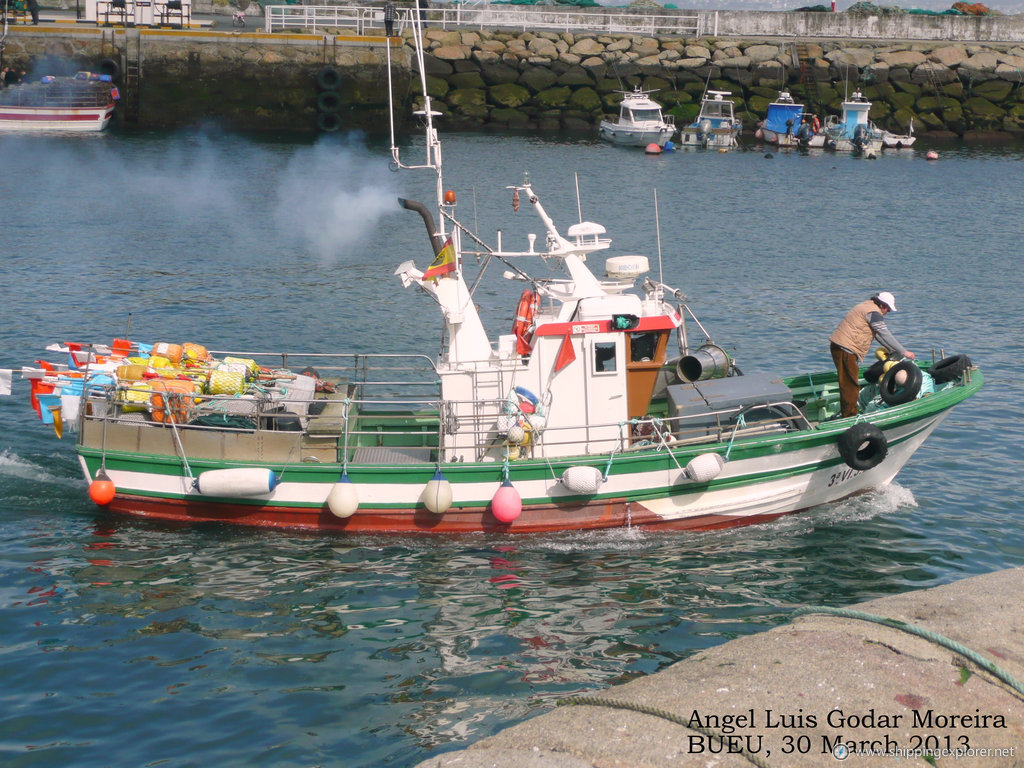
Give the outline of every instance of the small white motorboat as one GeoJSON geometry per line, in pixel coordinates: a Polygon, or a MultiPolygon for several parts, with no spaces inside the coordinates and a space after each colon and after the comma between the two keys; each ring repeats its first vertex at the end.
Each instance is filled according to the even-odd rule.
{"type": "Polygon", "coordinates": [[[643,91],[638,87],[632,92],[618,91],[624,95],[620,105],[620,113],[617,120],[604,120],[600,123],[599,134],[602,139],[618,145],[629,146],[647,146],[653,143],[663,148],[676,132],[673,115],[663,115],[661,105],[650,98],[650,94],[656,91],[643,91]]]}

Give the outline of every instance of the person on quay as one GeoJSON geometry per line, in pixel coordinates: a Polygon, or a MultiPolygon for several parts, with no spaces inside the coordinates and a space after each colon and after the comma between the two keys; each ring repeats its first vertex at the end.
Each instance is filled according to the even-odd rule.
{"type": "Polygon", "coordinates": [[[27,7],[31,15],[32,20],[31,25],[39,25],[39,7],[38,0],[27,0],[27,7]]]}
{"type": "Polygon", "coordinates": [[[385,26],[386,36],[391,38],[393,35],[394,21],[397,13],[397,9],[391,0],[387,1],[384,7],[383,17],[385,26]]]}
{"type": "Polygon", "coordinates": [[[905,349],[889,330],[884,318],[887,313],[897,311],[893,294],[887,291],[883,291],[856,305],[848,312],[830,337],[830,351],[838,373],[839,381],[841,409],[840,417],[856,416],[858,412],[859,384],[859,366],[875,340],[890,353],[914,360],[914,353],[905,349]]]}

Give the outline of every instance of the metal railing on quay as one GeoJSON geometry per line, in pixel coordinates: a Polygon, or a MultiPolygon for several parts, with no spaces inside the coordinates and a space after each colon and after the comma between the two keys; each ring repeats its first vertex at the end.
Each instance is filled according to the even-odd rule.
{"type": "MultiPolygon", "coordinates": [[[[628,14],[611,8],[606,12],[591,10],[536,9],[479,3],[475,4],[457,4],[420,11],[425,25],[447,29],[465,28],[482,29],[548,30],[562,32],[594,32],[653,35],[670,35],[699,38],[704,34],[704,21],[701,15],[657,14],[628,14]]],[[[330,29],[350,29],[359,35],[383,33],[384,27],[383,7],[328,5],[269,5],[264,8],[266,32],[301,29],[315,33],[330,29]]],[[[416,9],[402,9],[397,12],[395,20],[396,35],[401,35],[416,9]]]]}

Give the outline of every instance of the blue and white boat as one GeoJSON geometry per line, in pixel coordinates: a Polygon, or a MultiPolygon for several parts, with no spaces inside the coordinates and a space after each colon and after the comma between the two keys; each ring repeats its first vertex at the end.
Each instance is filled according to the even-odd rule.
{"type": "Polygon", "coordinates": [[[704,94],[700,111],[695,121],[680,130],[680,142],[682,146],[697,146],[707,148],[729,148],[737,145],[737,137],[741,130],[741,122],[734,114],[734,103],[726,98],[732,92],[707,90],[704,94]]]}
{"type": "Polygon", "coordinates": [[[777,100],[769,104],[765,118],[758,130],[758,137],[768,143],[782,147],[823,147],[825,143],[825,136],[821,131],[816,116],[804,114],[803,105],[795,102],[788,91],[783,90],[779,94],[777,100]]]}
{"type": "Polygon", "coordinates": [[[836,151],[849,151],[869,157],[877,157],[883,148],[883,133],[868,119],[871,103],[859,91],[855,91],[848,100],[842,103],[842,115],[838,117],[833,115],[828,118],[825,125],[826,147],[836,151]]]}

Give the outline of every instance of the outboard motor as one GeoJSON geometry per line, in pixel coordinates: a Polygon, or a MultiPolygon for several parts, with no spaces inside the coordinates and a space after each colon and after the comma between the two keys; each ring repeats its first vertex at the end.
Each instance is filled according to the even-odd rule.
{"type": "Polygon", "coordinates": [[[852,142],[853,146],[859,151],[863,151],[867,143],[867,127],[863,124],[858,124],[854,130],[852,142]]]}
{"type": "Polygon", "coordinates": [[[812,135],[811,127],[806,123],[802,123],[797,132],[797,139],[800,146],[805,147],[809,146],[812,135]]]}
{"type": "Polygon", "coordinates": [[[786,135],[789,136],[793,133],[794,120],[791,118],[785,122],[786,128],[786,135]]]}
{"type": "Polygon", "coordinates": [[[706,119],[699,123],[698,139],[705,147],[709,142],[712,136],[712,124],[710,120],[706,119]]]}

